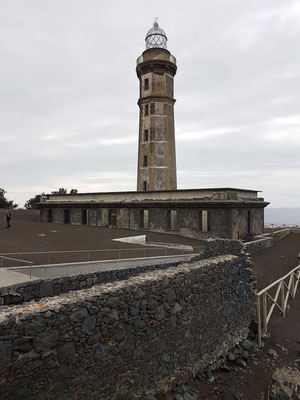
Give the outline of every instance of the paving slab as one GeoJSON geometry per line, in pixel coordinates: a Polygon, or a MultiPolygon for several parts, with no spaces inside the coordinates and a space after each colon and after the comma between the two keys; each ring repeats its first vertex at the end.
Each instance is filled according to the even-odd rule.
{"type": "Polygon", "coordinates": [[[16,271],[11,269],[1,268],[0,271],[0,288],[10,287],[15,285],[39,280],[39,278],[33,276],[30,278],[29,274],[29,270],[27,274],[25,272],[25,274],[19,271],[16,271]]]}

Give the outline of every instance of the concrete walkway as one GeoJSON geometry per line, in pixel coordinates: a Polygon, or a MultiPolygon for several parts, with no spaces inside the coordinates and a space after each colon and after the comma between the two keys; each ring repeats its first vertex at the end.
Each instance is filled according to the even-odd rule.
{"type": "Polygon", "coordinates": [[[39,280],[39,278],[35,277],[30,278],[28,270],[26,274],[11,269],[1,268],[0,271],[0,288],[4,288],[9,287],[16,285],[39,280]]]}

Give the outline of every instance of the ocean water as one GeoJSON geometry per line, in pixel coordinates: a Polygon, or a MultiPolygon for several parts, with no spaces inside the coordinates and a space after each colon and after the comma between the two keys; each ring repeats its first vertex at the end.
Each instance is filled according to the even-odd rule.
{"type": "Polygon", "coordinates": [[[278,208],[266,207],[265,210],[265,225],[269,224],[284,225],[299,225],[300,227],[300,208],[278,208]]]}

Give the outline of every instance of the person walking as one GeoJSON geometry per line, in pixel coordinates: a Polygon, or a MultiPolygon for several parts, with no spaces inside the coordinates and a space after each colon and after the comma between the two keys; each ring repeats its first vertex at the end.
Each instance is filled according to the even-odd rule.
{"type": "Polygon", "coordinates": [[[8,210],[6,213],[6,218],[5,216],[6,220],[6,229],[12,228],[11,227],[10,223],[11,219],[11,214],[8,210]]]}

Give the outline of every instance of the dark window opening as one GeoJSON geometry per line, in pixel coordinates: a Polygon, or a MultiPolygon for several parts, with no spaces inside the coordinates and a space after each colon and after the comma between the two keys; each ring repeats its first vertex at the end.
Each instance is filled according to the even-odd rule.
{"type": "Polygon", "coordinates": [[[64,210],[64,222],[65,224],[69,224],[70,222],[70,210],[64,210]]]}
{"type": "Polygon", "coordinates": [[[144,115],[147,116],[149,115],[149,105],[147,105],[149,104],[145,105],[144,111],[144,115]]]}
{"type": "Polygon", "coordinates": [[[109,222],[109,226],[113,227],[114,228],[118,227],[117,226],[117,213],[115,209],[110,209],[109,212],[109,217],[108,215],[109,222]]]}
{"type": "Polygon", "coordinates": [[[144,229],[148,229],[148,210],[140,210],[140,228],[144,229]]]}
{"type": "Polygon", "coordinates": [[[144,141],[148,141],[148,129],[146,130],[144,130],[144,141]]]}
{"type": "Polygon", "coordinates": [[[248,230],[248,234],[251,234],[251,212],[252,211],[248,210],[247,220],[248,230]]]}
{"type": "Polygon", "coordinates": [[[82,210],[82,223],[83,225],[87,225],[87,210],[82,210]]]}
{"type": "Polygon", "coordinates": [[[148,90],[149,88],[149,79],[145,79],[144,82],[144,90],[148,90]]]}
{"type": "Polygon", "coordinates": [[[48,209],[48,215],[47,219],[48,223],[52,223],[53,221],[53,211],[52,209],[48,209]]]}
{"type": "Polygon", "coordinates": [[[150,114],[153,114],[151,115],[155,114],[155,103],[151,103],[150,106],[150,114]]]}
{"type": "Polygon", "coordinates": [[[145,154],[143,161],[143,166],[146,167],[148,166],[148,159],[146,155],[145,154]]]}
{"type": "Polygon", "coordinates": [[[143,181],[143,190],[146,191],[147,191],[147,182],[145,181],[143,181]]]}
{"type": "Polygon", "coordinates": [[[140,210],[140,228],[144,228],[144,210],[140,210]]]}

